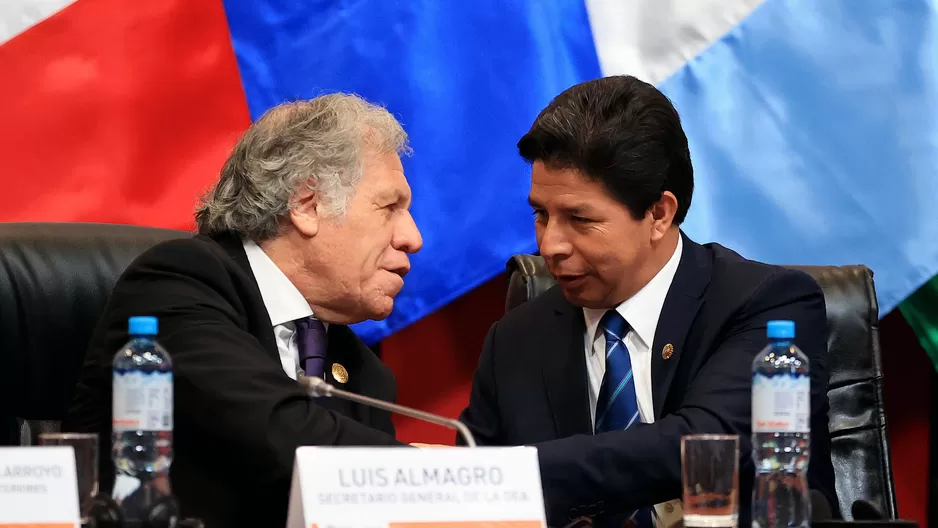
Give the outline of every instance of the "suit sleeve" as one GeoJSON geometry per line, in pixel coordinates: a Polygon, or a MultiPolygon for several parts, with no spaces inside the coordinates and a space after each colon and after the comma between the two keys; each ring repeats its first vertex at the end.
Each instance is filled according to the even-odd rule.
{"type": "Polygon", "coordinates": [[[159,316],[160,331],[157,339],[168,351],[173,362],[176,400],[175,416],[178,444],[196,441],[200,445],[212,444],[207,439],[216,439],[218,447],[239,455],[237,461],[257,484],[290,478],[296,446],[305,445],[399,445],[394,437],[319,406],[306,396],[247,328],[241,297],[230,283],[230,273],[216,256],[188,244],[168,247],[166,253],[144,259],[120,281],[113,294],[105,318],[107,351],[116,350],[126,339],[127,316],[145,314],[159,316]]]}
{"type": "MultiPolygon", "coordinates": [[[[473,380],[471,390],[469,404],[460,415],[459,420],[465,424],[472,434],[478,445],[500,445],[500,423],[498,413],[498,406],[494,373],[494,342],[497,325],[495,322],[488,332],[473,380]]],[[[466,445],[461,436],[457,434],[456,441],[457,445],[466,445]]]]}
{"type": "MultiPolygon", "coordinates": [[[[594,436],[574,436],[537,445],[549,521],[560,522],[584,513],[614,515],[681,497],[681,436],[697,433],[740,434],[741,475],[752,472],[750,441],[751,427],[751,365],[756,354],[767,344],[765,330],[767,321],[777,319],[793,320],[796,324],[796,343],[809,358],[812,374],[811,392],[812,414],[827,413],[827,376],[823,359],[826,355],[826,315],[822,291],[807,274],[785,271],[770,277],[742,309],[726,332],[723,343],[707,357],[694,377],[678,410],[651,424],[634,425],[628,429],[594,436]]],[[[812,436],[812,444],[827,441],[827,428],[824,422],[823,433],[812,436]]]]}

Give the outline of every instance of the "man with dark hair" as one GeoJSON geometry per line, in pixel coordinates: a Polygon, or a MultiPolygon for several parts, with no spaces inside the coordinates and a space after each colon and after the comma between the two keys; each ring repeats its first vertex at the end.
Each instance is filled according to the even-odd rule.
{"type": "Polygon", "coordinates": [[[489,332],[474,378],[470,402],[461,417],[482,445],[537,445],[549,523],[562,524],[580,517],[664,527],[680,521],[681,474],[680,437],[696,433],[724,433],[740,435],[739,526],[748,526],[754,469],[751,459],[751,364],[766,342],[766,323],[777,318],[796,322],[796,344],[809,356],[811,371],[811,449],[809,484],[836,505],[828,428],[825,303],[819,285],[807,274],[748,260],[717,243],[698,245],[679,228],[691,204],[693,173],[687,141],[675,108],[655,87],[629,76],[604,78],[576,85],[553,99],[518,143],[521,156],[533,165],[529,200],[534,212],[538,248],[558,286],[507,313],[489,332]]]}

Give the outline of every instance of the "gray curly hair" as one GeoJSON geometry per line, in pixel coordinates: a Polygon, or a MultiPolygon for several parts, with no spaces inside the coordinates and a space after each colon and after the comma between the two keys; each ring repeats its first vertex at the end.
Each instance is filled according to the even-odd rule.
{"type": "Polygon", "coordinates": [[[344,215],[349,201],[362,174],[362,155],[365,150],[381,153],[394,152],[403,155],[410,153],[406,134],[398,121],[385,109],[355,95],[336,93],[302,101],[285,103],[272,108],[251,125],[237,143],[223,167],[217,185],[202,198],[194,217],[201,233],[214,233],[228,231],[258,242],[276,237],[281,231],[283,220],[290,211],[296,191],[304,185],[318,194],[320,213],[329,216],[344,215]]]}

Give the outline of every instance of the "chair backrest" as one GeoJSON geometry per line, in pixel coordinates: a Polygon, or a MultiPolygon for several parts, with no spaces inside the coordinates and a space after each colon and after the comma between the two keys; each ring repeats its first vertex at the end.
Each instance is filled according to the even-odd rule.
{"type": "MultiPolygon", "coordinates": [[[[828,319],[829,337],[828,342],[830,377],[828,392],[831,410],[829,424],[839,506],[846,520],[852,520],[851,507],[857,499],[867,501],[892,520],[898,516],[891,465],[884,404],[880,346],[878,336],[878,308],[871,270],[864,265],[852,266],[788,266],[804,271],[816,279],[824,293],[828,319]]],[[[507,311],[555,286],[542,257],[522,254],[513,256],[507,263],[509,285],[506,300],[507,311]]]]}
{"type": "Polygon", "coordinates": [[[116,281],[133,259],[158,242],[192,235],[188,232],[135,226],[86,223],[0,223],[0,366],[0,445],[34,444],[39,431],[56,431],[67,410],[92,332],[116,281]]]}

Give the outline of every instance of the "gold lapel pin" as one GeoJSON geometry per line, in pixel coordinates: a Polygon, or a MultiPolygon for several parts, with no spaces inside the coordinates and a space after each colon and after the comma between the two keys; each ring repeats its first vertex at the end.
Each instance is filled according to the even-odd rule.
{"type": "Polygon", "coordinates": [[[338,363],[333,363],[331,370],[332,374],[336,381],[343,384],[348,381],[348,373],[345,367],[338,363]]]}
{"type": "Polygon", "coordinates": [[[663,359],[666,360],[670,359],[672,357],[674,348],[672,344],[668,343],[663,347],[662,356],[663,359]]]}

